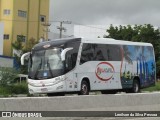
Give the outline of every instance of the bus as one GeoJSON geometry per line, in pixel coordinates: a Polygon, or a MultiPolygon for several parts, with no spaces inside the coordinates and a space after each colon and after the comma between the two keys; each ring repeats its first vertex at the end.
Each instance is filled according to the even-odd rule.
{"type": "Polygon", "coordinates": [[[93,39],[83,38],[67,38],[63,39],[60,39],[42,42],[37,44],[32,48],[31,52],[26,53],[21,56],[21,64],[24,65],[24,59],[27,58],[29,59],[28,66],[28,86],[30,94],[40,93],[44,93],[49,96],[58,95],[63,95],[68,92],[76,92],[81,95],[88,95],[90,91],[101,91],[101,94],[114,93],[120,90],[121,91],[136,93],[140,92],[140,88],[148,87],[155,84],[156,76],[156,68],[154,50],[153,46],[149,43],[133,42],[129,41],[117,40],[109,38],[97,38],[93,39]]]}

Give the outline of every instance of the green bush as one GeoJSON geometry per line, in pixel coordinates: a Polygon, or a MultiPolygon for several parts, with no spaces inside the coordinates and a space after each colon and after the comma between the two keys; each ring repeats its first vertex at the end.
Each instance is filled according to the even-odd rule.
{"type": "Polygon", "coordinates": [[[13,94],[28,94],[28,88],[27,83],[20,83],[22,84],[18,84],[12,85],[11,92],[13,94]]]}
{"type": "Polygon", "coordinates": [[[155,86],[150,87],[142,89],[142,91],[151,91],[149,92],[156,91],[160,91],[160,81],[159,81],[157,82],[156,82],[155,86]]]}
{"type": "Polygon", "coordinates": [[[25,81],[20,83],[15,83],[16,79],[17,81],[18,75],[19,72],[13,68],[10,68],[0,67],[0,96],[5,96],[17,94],[28,94],[28,87],[26,82],[25,81]]]}
{"type": "Polygon", "coordinates": [[[14,68],[0,67],[0,86],[5,87],[3,86],[8,86],[8,84],[10,84],[14,79],[18,77],[18,73],[14,68]]]}
{"type": "Polygon", "coordinates": [[[27,83],[23,82],[23,83],[8,85],[4,86],[0,86],[0,96],[2,96],[6,97],[10,95],[20,94],[24,94],[28,95],[29,94],[28,91],[28,87],[27,83]]]}
{"type": "Polygon", "coordinates": [[[3,96],[9,96],[7,95],[11,94],[10,88],[7,86],[3,87],[5,86],[0,86],[0,95],[3,96]]]}

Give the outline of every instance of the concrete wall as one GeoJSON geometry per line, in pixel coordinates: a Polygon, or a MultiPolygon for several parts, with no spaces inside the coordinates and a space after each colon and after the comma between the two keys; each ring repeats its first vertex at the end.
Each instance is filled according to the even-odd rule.
{"type": "Polygon", "coordinates": [[[14,66],[14,62],[13,58],[9,57],[1,56],[0,54],[0,67],[13,67],[14,66]]]}
{"type": "Polygon", "coordinates": [[[0,24],[0,55],[3,55],[3,39],[4,29],[4,25],[1,21],[0,24]]]}
{"type": "MultiPolygon", "coordinates": [[[[59,33],[50,33],[49,31],[48,35],[48,39],[52,39],[51,40],[55,39],[59,39],[59,33]]],[[[66,35],[62,35],[62,38],[68,38],[68,36],[66,35]]]]}
{"type": "Polygon", "coordinates": [[[75,25],[74,28],[74,36],[77,37],[93,38],[98,38],[98,36],[102,38],[103,38],[103,36],[107,34],[106,29],[109,28],[109,25],[85,25],[87,26],[81,25],[75,25]]]}
{"type": "Polygon", "coordinates": [[[82,111],[93,110],[95,111],[100,110],[105,110],[110,111],[115,110],[124,110],[122,111],[132,110],[139,111],[137,110],[146,111],[156,111],[160,110],[160,92],[158,93],[150,93],[130,94],[126,94],[120,95],[122,94],[112,95],[100,95],[80,96],[72,96],[52,97],[38,97],[24,98],[0,98],[0,111],[46,111],[67,110],[67,111],[71,110],[75,111],[76,110],[84,110],[82,111]]]}

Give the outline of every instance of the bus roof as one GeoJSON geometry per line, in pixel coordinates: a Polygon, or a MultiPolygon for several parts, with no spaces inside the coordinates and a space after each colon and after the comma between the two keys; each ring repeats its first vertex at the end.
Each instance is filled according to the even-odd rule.
{"type": "Polygon", "coordinates": [[[78,42],[79,41],[80,43],[81,39],[82,38],[65,38],[61,39],[58,39],[47,41],[42,42],[35,45],[32,50],[40,50],[44,49],[45,44],[46,45],[49,45],[51,47],[62,46],[66,44],[67,43],[68,44],[72,42],[78,42]]]}
{"type": "Polygon", "coordinates": [[[63,45],[70,42],[79,42],[81,41],[83,43],[95,43],[99,44],[97,43],[102,44],[113,44],[126,45],[130,45],[145,46],[151,46],[153,45],[149,43],[139,42],[126,41],[122,40],[117,40],[110,38],[61,38],[63,39],[58,39],[42,42],[37,44],[32,48],[35,50],[39,50],[43,48],[43,46],[49,44],[51,46],[58,46],[63,45]]]}
{"type": "Polygon", "coordinates": [[[90,39],[92,38],[82,38],[82,42],[85,43],[93,43],[108,44],[113,44],[128,45],[136,45],[140,46],[138,45],[143,46],[152,46],[152,44],[151,43],[137,42],[127,41],[121,40],[117,40],[110,38],[98,38],[92,39],[94,38],[90,39]]]}

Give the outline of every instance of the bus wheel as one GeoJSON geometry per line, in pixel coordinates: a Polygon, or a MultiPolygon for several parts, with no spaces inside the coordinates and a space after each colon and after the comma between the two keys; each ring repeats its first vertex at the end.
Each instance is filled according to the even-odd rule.
{"type": "Polygon", "coordinates": [[[89,86],[87,82],[86,81],[82,81],[81,85],[81,89],[79,95],[89,95],[89,86]]]}
{"type": "Polygon", "coordinates": [[[140,85],[138,81],[138,80],[135,79],[133,82],[133,85],[131,91],[132,93],[136,93],[140,92],[140,85]]]}

